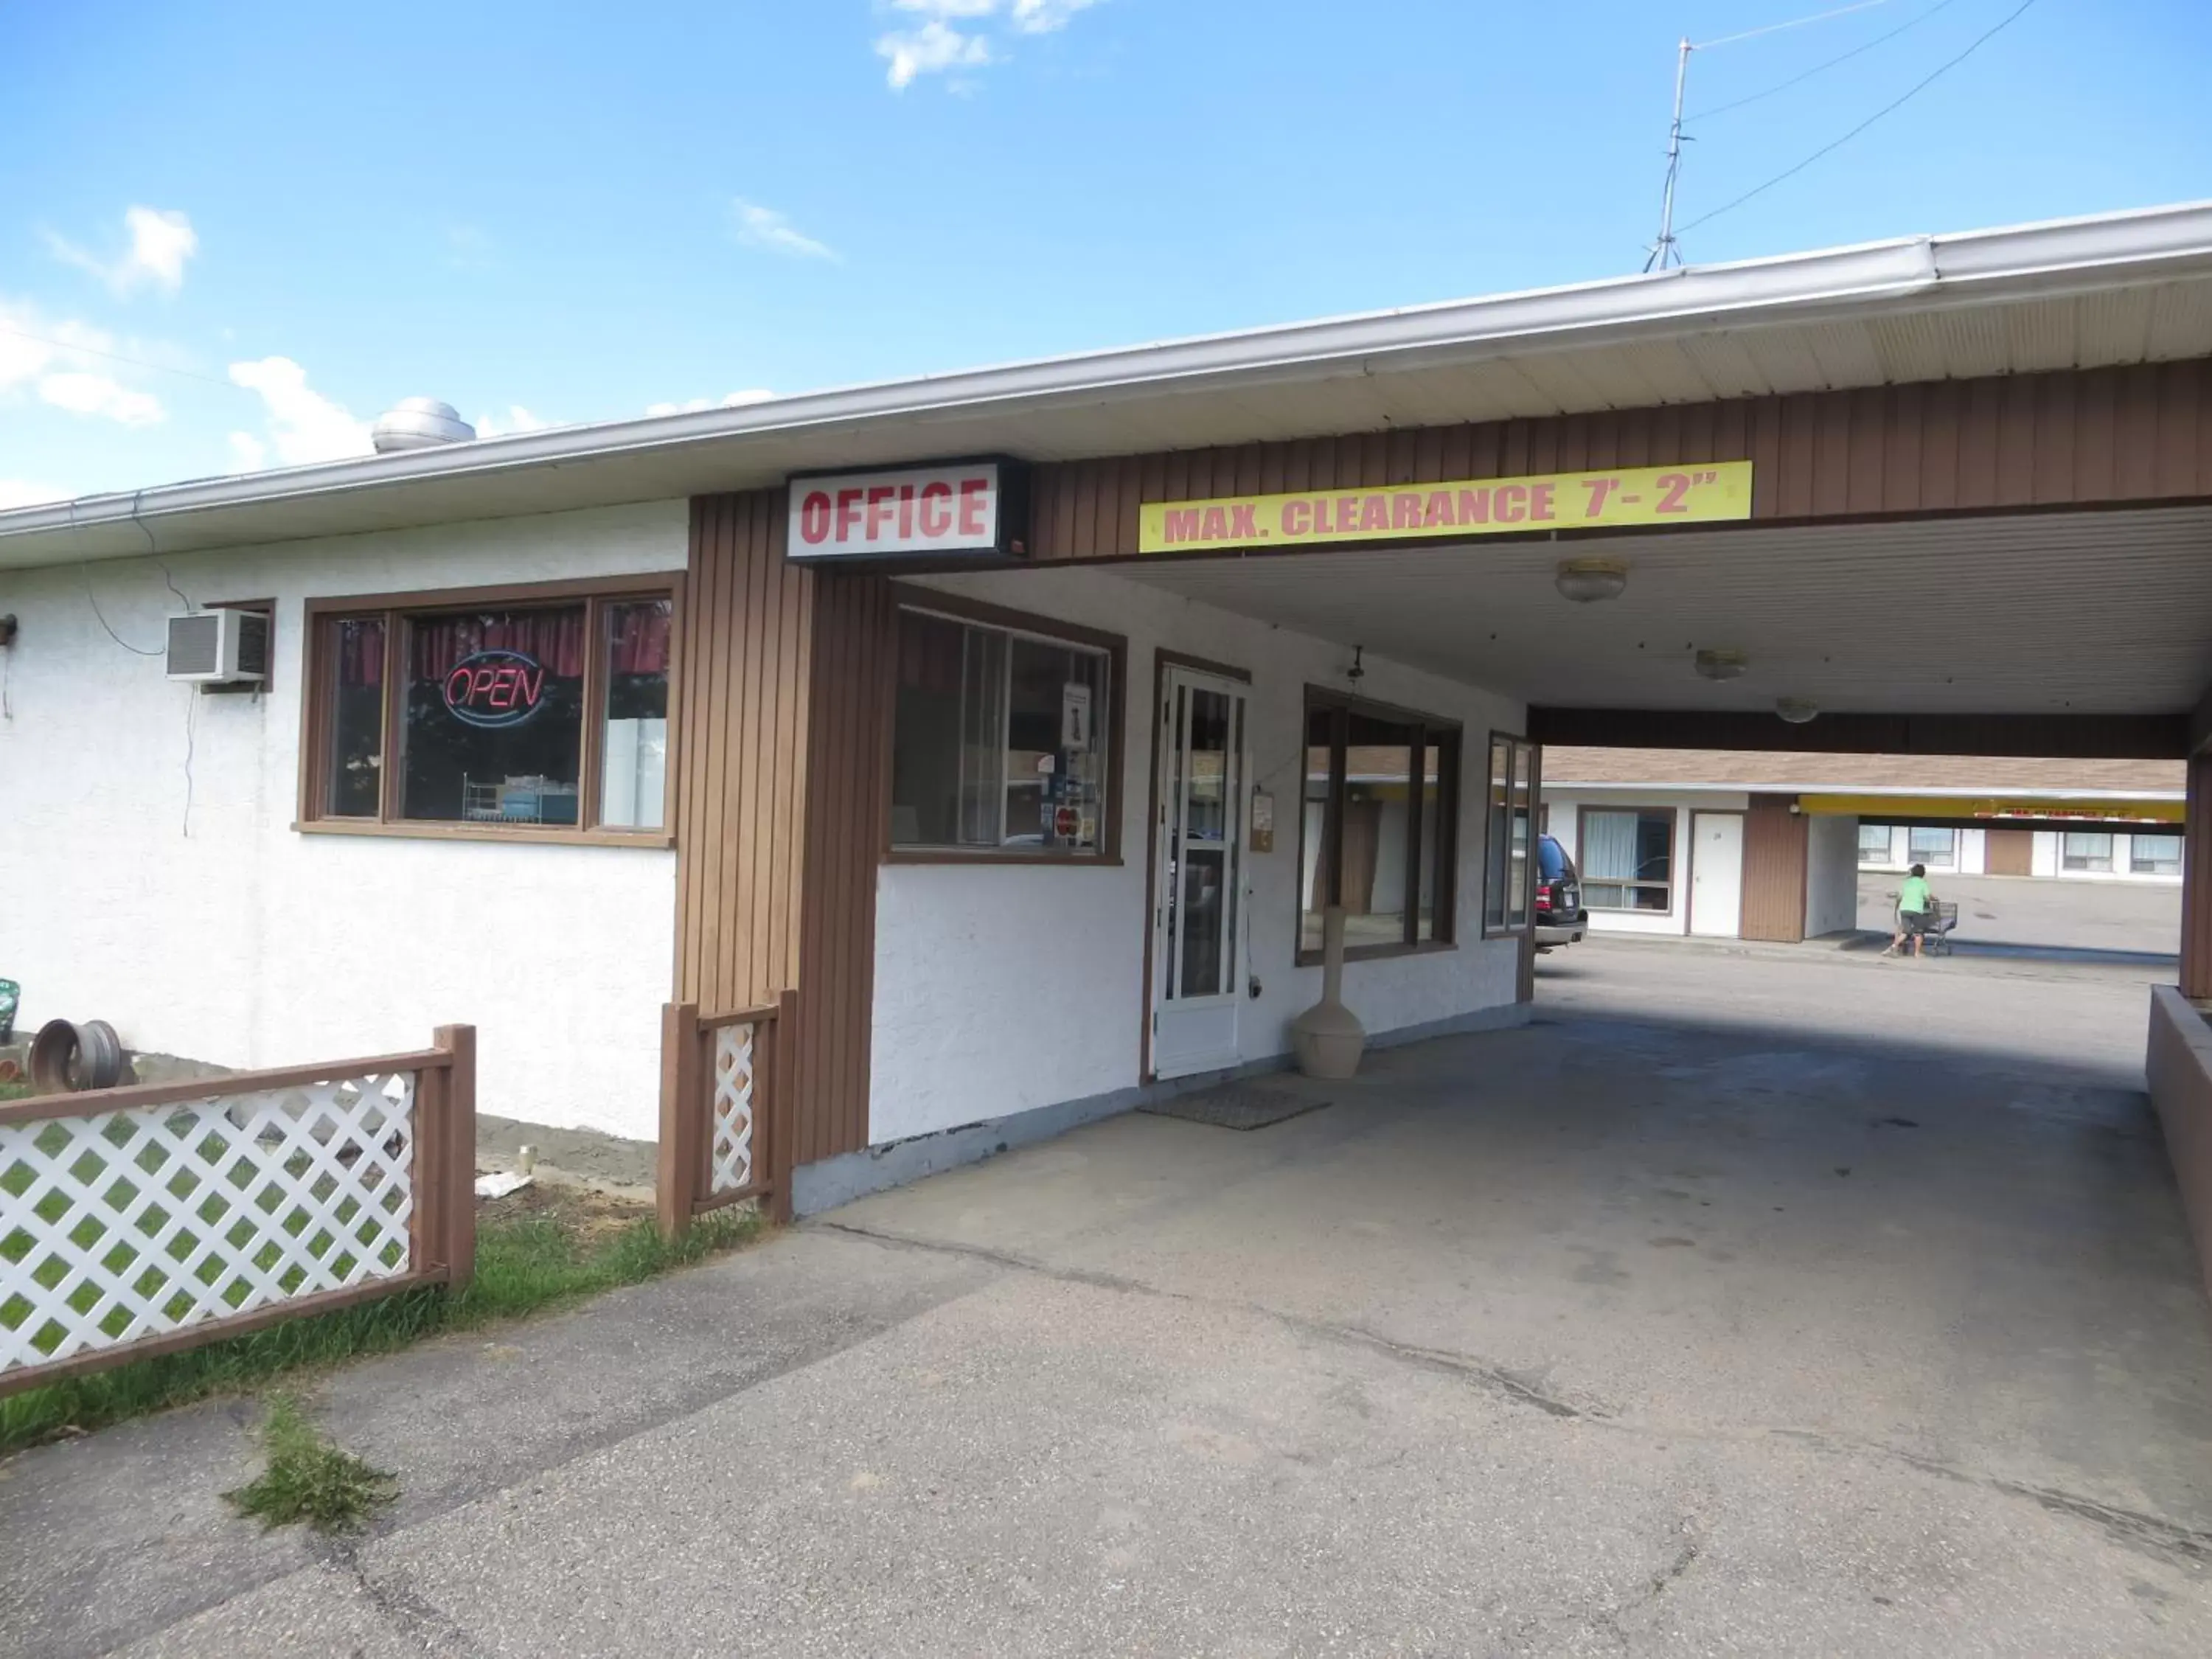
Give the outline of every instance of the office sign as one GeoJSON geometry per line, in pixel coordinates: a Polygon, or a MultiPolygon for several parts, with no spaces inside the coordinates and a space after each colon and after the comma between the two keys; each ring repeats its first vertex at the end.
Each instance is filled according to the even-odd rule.
{"type": "Polygon", "coordinates": [[[1023,469],[1017,464],[999,459],[857,473],[794,476],[789,482],[788,556],[794,561],[900,558],[945,555],[1011,556],[1024,553],[1026,533],[1023,469]]]}
{"type": "Polygon", "coordinates": [[[1748,520],[1751,510],[1752,462],[1735,461],[1685,466],[1594,470],[1565,473],[1355,489],[1339,489],[1141,505],[1139,549],[1141,553],[1467,537],[1591,528],[1621,528],[1748,520]]]}

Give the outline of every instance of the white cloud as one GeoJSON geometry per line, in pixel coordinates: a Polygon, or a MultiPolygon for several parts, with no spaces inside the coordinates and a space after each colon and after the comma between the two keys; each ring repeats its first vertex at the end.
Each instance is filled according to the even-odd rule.
{"type": "Polygon", "coordinates": [[[504,414],[488,414],[480,416],[474,423],[478,436],[486,438],[542,430],[562,423],[539,417],[520,404],[510,404],[504,414]]]}
{"type": "Polygon", "coordinates": [[[81,370],[51,373],[39,379],[37,392],[43,402],[76,414],[101,416],[133,428],[159,423],[165,413],[160,401],[151,394],[125,387],[106,374],[81,370]]]}
{"type": "MultiPolygon", "coordinates": [[[[231,364],[228,378],[262,398],[267,418],[267,445],[283,465],[302,465],[373,453],[370,425],[308,386],[307,373],[297,362],[281,356],[231,364]]],[[[265,458],[266,449],[249,449],[263,441],[252,434],[233,434],[231,446],[242,459],[250,452],[265,458]]]]}
{"type": "Polygon", "coordinates": [[[893,29],[878,36],[873,44],[877,54],[888,61],[887,84],[901,91],[923,75],[947,73],[949,90],[971,90],[975,82],[956,72],[1001,61],[992,31],[1022,35],[1038,35],[1057,32],[1099,0],[888,0],[891,10],[923,18],[918,27],[893,29]]]}
{"type": "Polygon", "coordinates": [[[1036,33],[1054,32],[1065,27],[1075,15],[1097,3],[1098,0],[1012,0],[1011,20],[1014,27],[1022,33],[1036,33]]]}
{"type": "Polygon", "coordinates": [[[162,421],[166,413],[157,397],[122,385],[109,371],[117,342],[103,331],[71,319],[48,319],[27,304],[0,301],[0,396],[21,389],[52,407],[79,415],[95,416],[137,428],[162,421]]]}
{"type": "Polygon", "coordinates": [[[732,204],[737,221],[737,236],[741,242],[794,258],[820,258],[836,261],[839,257],[830,246],[799,231],[781,211],[738,198],[732,204]]]}
{"type": "Polygon", "coordinates": [[[665,416],[684,413],[695,413],[718,407],[737,407],[772,399],[776,394],[768,389],[752,388],[731,392],[718,399],[699,398],[679,402],[660,402],[648,405],[646,412],[648,416],[665,416]]]}
{"type": "Polygon", "coordinates": [[[228,441],[240,471],[259,471],[267,465],[268,447],[263,441],[251,433],[234,430],[228,434],[228,441]]]}
{"type": "Polygon", "coordinates": [[[59,489],[24,480],[0,477],[0,511],[68,499],[68,492],[59,489]]]}
{"type": "Polygon", "coordinates": [[[902,90],[920,76],[966,67],[980,67],[994,61],[988,42],[978,34],[963,33],[933,16],[917,29],[889,31],[875,41],[876,52],[888,60],[887,81],[891,88],[902,90]]]}
{"type": "Polygon", "coordinates": [[[120,298],[149,285],[173,295],[181,288],[185,264],[198,251],[198,239],[185,213],[133,205],[126,210],[124,218],[130,241],[128,251],[108,262],[51,232],[46,240],[56,257],[96,276],[120,298]]]}

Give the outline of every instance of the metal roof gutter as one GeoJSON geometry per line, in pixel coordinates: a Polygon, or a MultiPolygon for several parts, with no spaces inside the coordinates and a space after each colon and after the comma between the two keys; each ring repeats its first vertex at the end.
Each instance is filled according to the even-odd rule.
{"type": "Polygon", "coordinates": [[[1739,327],[1781,325],[1896,307],[1929,309],[2120,288],[2183,271],[2212,274],[2212,201],[2001,229],[1915,238],[1356,315],[802,394],[726,409],[544,430],[446,447],[100,495],[0,513],[0,540],[481,474],[580,463],[771,434],[793,434],[963,410],[1043,408],[1220,384],[1261,385],[1662,337],[1726,322],[1739,327]]]}

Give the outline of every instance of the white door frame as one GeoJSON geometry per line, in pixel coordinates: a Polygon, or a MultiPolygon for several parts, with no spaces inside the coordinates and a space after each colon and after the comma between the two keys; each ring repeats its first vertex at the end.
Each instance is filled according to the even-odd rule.
{"type": "Polygon", "coordinates": [[[1684,921],[1685,931],[1689,936],[1741,938],[1743,921],[1743,870],[1747,848],[1748,813],[1746,810],[1694,807],[1688,809],[1688,838],[1691,848],[1684,921]],[[1735,901],[1735,926],[1732,933],[1699,935],[1697,925],[1697,866],[1699,848],[1698,820],[1705,817],[1732,817],[1737,820],[1737,890],[1735,901]]]}
{"type": "Polygon", "coordinates": [[[1232,1066],[1239,1061],[1238,1023],[1245,982],[1245,913],[1249,899],[1244,842],[1251,685],[1246,679],[1165,659],[1158,665],[1154,724],[1155,797],[1151,887],[1151,1004],[1146,1012],[1146,1073],[1153,1077],[1176,1077],[1232,1066]],[[1223,902],[1215,923],[1221,969],[1217,993],[1194,997],[1178,994],[1188,942],[1181,930],[1188,917],[1172,891],[1188,852],[1207,852],[1218,848],[1224,853],[1223,902]],[[1231,700],[1231,741],[1225,757],[1220,841],[1189,834],[1192,778],[1182,758],[1188,754],[1194,704],[1188,691],[1212,693],[1231,700]],[[1163,1041],[1163,1015],[1184,1030],[1163,1041]],[[1177,1046],[1177,1036],[1197,1040],[1197,1047],[1177,1046]]]}

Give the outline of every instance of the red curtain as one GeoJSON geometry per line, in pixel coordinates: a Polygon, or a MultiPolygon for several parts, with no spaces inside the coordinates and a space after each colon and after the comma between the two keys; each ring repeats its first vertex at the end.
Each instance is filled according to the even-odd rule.
{"type": "Polygon", "coordinates": [[[337,659],[337,683],[341,688],[378,687],[382,684],[385,649],[385,623],[378,618],[339,619],[331,623],[337,659]]]}
{"type": "Polygon", "coordinates": [[[665,674],[668,668],[672,607],[665,600],[620,605],[609,608],[609,672],[612,675],[665,674]]]}
{"type": "Polygon", "coordinates": [[[505,650],[527,655],[558,678],[576,678],[583,674],[587,641],[585,608],[580,605],[556,610],[532,610],[416,618],[410,625],[411,676],[417,681],[441,681],[460,659],[482,651],[505,650]]]}

